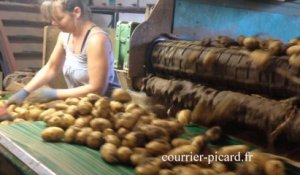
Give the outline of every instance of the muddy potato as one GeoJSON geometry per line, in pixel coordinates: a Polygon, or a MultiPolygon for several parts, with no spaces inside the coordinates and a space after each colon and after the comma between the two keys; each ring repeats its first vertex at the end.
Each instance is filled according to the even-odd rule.
{"type": "Polygon", "coordinates": [[[50,108],[40,113],[39,118],[39,120],[44,120],[45,115],[46,116],[49,116],[53,113],[57,111],[53,108],[50,108]]]}
{"type": "Polygon", "coordinates": [[[115,124],[115,128],[118,129],[122,127],[128,129],[128,130],[132,130],[132,129],[135,125],[138,119],[137,115],[136,115],[129,113],[123,113],[120,118],[116,120],[115,124]]]}
{"type": "Polygon", "coordinates": [[[175,138],[171,141],[171,145],[174,147],[178,147],[184,145],[190,145],[191,144],[191,140],[188,140],[180,138],[175,138]]]}
{"type": "Polygon", "coordinates": [[[94,149],[99,149],[102,144],[104,144],[105,141],[101,132],[99,131],[93,131],[88,135],[87,140],[87,146],[94,149]]]}
{"type": "Polygon", "coordinates": [[[101,98],[98,94],[90,93],[89,94],[88,93],[86,97],[88,98],[89,102],[93,104],[98,100],[101,98]]]}
{"type": "Polygon", "coordinates": [[[267,161],[264,168],[266,175],[285,175],[285,166],[283,162],[279,160],[271,160],[267,161]]]}
{"type": "Polygon", "coordinates": [[[49,127],[45,129],[44,129],[41,134],[42,138],[46,141],[53,142],[61,141],[61,140],[64,136],[64,130],[62,128],[56,127],[49,127]]]}
{"type": "Polygon", "coordinates": [[[117,147],[113,144],[109,143],[105,143],[100,149],[100,154],[101,156],[106,162],[111,163],[117,163],[119,161],[117,157],[117,147]]]}
{"type": "Polygon", "coordinates": [[[118,89],[114,89],[111,96],[113,100],[118,101],[122,103],[125,103],[131,101],[131,97],[127,91],[121,88],[116,88],[118,89]]]}
{"type": "Polygon", "coordinates": [[[68,143],[73,143],[75,140],[77,134],[80,130],[81,129],[73,126],[71,127],[70,127],[65,131],[64,136],[64,141],[68,143]]]}
{"type": "Polygon", "coordinates": [[[125,146],[132,148],[135,147],[139,147],[144,145],[146,140],[145,139],[145,135],[141,132],[136,131],[128,133],[122,141],[122,145],[125,146]]]}
{"type": "Polygon", "coordinates": [[[288,60],[290,65],[296,67],[296,68],[300,68],[300,54],[294,54],[290,56],[288,60]]]}
{"type": "Polygon", "coordinates": [[[93,128],[93,130],[99,131],[103,131],[108,128],[112,128],[112,125],[110,121],[106,119],[102,118],[95,118],[91,120],[90,123],[91,128],[93,128]]]}
{"type": "Polygon", "coordinates": [[[82,116],[78,118],[75,120],[75,121],[74,125],[79,127],[83,127],[90,126],[90,122],[92,119],[92,117],[90,116],[83,116],[85,117],[82,116]]]}
{"type": "Polygon", "coordinates": [[[63,128],[67,128],[72,125],[74,125],[76,119],[71,115],[66,113],[67,114],[64,114],[61,118],[61,125],[59,125],[63,128]]]}
{"type": "Polygon", "coordinates": [[[213,127],[212,127],[208,129],[205,133],[205,135],[208,141],[216,141],[221,137],[222,131],[221,127],[217,126],[213,127]]]}
{"type": "Polygon", "coordinates": [[[73,116],[76,116],[77,112],[78,114],[78,110],[77,106],[73,105],[69,105],[67,108],[66,110],[65,108],[65,113],[69,114],[73,116]]]}
{"type": "Polygon", "coordinates": [[[79,98],[74,97],[70,97],[66,99],[65,102],[66,104],[71,105],[77,105],[79,102],[80,101],[79,98]]]}
{"type": "Polygon", "coordinates": [[[129,163],[130,161],[130,157],[133,153],[133,152],[129,147],[121,146],[122,147],[118,148],[117,152],[117,156],[120,161],[124,163],[129,163]]]}
{"type": "Polygon", "coordinates": [[[56,116],[52,116],[46,121],[47,125],[48,126],[52,126],[61,127],[61,120],[62,122],[61,117],[56,116]]]}
{"type": "Polygon", "coordinates": [[[113,113],[123,112],[124,111],[124,107],[122,103],[117,101],[110,101],[110,108],[113,113]]]}
{"type": "Polygon", "coordinates": [[[183,109],[185,110],[181,110],[177,113],[176,117],[180,124],[181,123],[183,125],[185,125],[189,123],[190,122],[191,114],[191,110],[187,109],[183,109]]]}
{"type": "Polygon", "coordinates": [[[300,45],[293,45],[295,46],[291,46],[286,50],[286,54],[289,56],[293,55],[294,54],[300,54],[300,45]]]}
{"type": "Polygon", "coordinates": [[[119,128],[117,132],[117,133],[119,137],[119,138],[123,139],[126,135],[126,133],[127,135],[130,131],[125,128],[119,128]]]}
{"type": "Polygon", "coordinates": [[[78,108],[78,113],[82,115],[87,115],[91,113],[93,106],[90,102],[84,102],[80,101],[77,106],[78,108]]]}
{"type": "Polygon", "coordinates": [[[243,44],[247,49],[252,50],[257,49],[259,46],[259,40],[255,37],[246,37],[245,39],[244,37],[243,44]]]}
{"type": "Polygon", "coordinates": [[[104,136],[104,138],[106,142],[107,143],[111,143],[117,146],[118,148],[121,144],[121,140],[115,135],[109,134],[111,135],[108,135],[104,136]]]}
{"type": "Polygon", "coordinates": [[[146,144],[145,147],[150,154],[155,156],[158,155],[164,154],[168,152],[171,148],[170,144],[166,141],[165,140],[161,140],[157,139],[158,140],[154,140],[146,144]]]}
{"type": "Polygon", "coordinates": [[[40,114],[44,111],[39,108],[34,107],[36,108],[29,109],[28,115],[30,120],[36,121],[37,119],[38,121],[40,114]]]}
{"type": "Polygon", "coordinates": [[[149,175],[158,174],[158,173],[160,169],[160,159],[154,158],[146,158],[144,161],[135,168],[135,173],[138,175],[149,175]]]}
{"type": "Polygon", "coordinates": [[[232,145],[230,146],[226,146],[222,147],[218,150],[218,154],[221,155],[235,155],[239,154],[244,155],[248,150],[249,152],[249,147],[246,145],[232,145]]]}
{"type": "Polygon", "coordinates": [[[83,145],[85,145],[87,140],[88,135],[92,132],[92,129],[88,127],[85,127],[81,129],[76,135],[75,139],[75,143],[83,145]]]}

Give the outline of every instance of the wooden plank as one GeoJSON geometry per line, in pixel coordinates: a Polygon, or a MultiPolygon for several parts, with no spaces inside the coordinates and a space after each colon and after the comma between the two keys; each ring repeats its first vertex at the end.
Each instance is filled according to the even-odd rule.
{"type": "Polygon", "coordinates": [[[30,26],[26,27],[22,27],[22,28],[20,27],[4,26],[4,30],[5,30],[7,35],[10,36],[19,35],[17,34],[27,35],[31,35],[39,37],[41,37],[42,39],[43,35],[43,28],[31,28],[30,26]]]}
{"type": "Polygon", "coordinates": [[[30,4],[31,5],[19,3],[5,2],[0,2],[0,10],[11,11],[20,11],[34,13],[38,13],[40,12],[39,7],[38,5],[34,5],[30,4]]]}
{"type": "Polygon", "coordinates": [[[22,11],[4,11],[0,9],[0,17],[1,19],[12,20],[21,20],[28,21],[26,20],[35,21],[42,21],[47,22],[41,17],[43,16],[39,13],[30,13],[22,11]]]}
{"type": "Polygon", "coordinates": [[[21,20],[9,20],[3,19],[2,21],[4,26],[8,26],[21,27],[26,27],[30,26],[31,27],[42,28],[47,25],[48,25],[48,23],[40,21],[33,21],[29,19],[27,21],[21,20]]]}
{"type": "Polygon", "coordinates": [[[0,19],[0,50],[2,54],[3,62],[5,65],[2,66],[2,70],[5,76],[16,71],[16,67],[15,60],[12,50],[11,50],[9,42],[6,34],[4,30],[2,29],[4,29],[2,21],[0,19]]]}
{"type": "Polygon", "coordinates": [[[18,68],[18,70],[26,71],[30,70],[34,70],[35,71],[41,68],[42,64],[41,57],[34,57],[30,56],[28,57],[16,57],[16,64],[18,68]]]}
{"type": "Polygon", "coordinates": [[[14,36],[8,36],[8,39],[10,43],[35,43],[42,44],[43,42],[43,38],[41,37],[29,35],[18,35],[14,36]]]}
{"type": "Polygon", "coordinates": [[[12,43],[10,44],[12,49],[13,53],[30,52],[42,52],[42,44],[36,43],[12,43]]]}

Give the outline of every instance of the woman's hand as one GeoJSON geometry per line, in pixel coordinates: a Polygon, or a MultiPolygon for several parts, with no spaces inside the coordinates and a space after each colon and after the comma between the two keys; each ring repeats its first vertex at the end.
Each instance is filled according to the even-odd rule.
{"type": "Polygon", "coordinates": [[[29,92],[24,89],[22,89],[20,90],[9,98],[6,104],[7,105],[13,104],[17,104],[18,105],[22,103],[29,94],[29,92]]]}
{"type": "Polygon", "coordinates": [[[31,94],[28,98],[29,101],[31,102],[42,103],[54,100],[58,98],[57,95],[57,91],[56,89],[48,88],[41,88],[37,90],[31,94]]]}

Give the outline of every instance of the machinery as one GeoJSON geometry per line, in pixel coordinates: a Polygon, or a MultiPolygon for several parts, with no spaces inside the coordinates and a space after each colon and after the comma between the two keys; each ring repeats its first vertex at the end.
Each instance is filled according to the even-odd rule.
{"type": "Polygon", "coordinates": [[[270,1],[266,2],[229,0],[223,1],[189,0],[165,0],[158,3],[148,20],[136,27],[132,34],[130,42],[129,56],[124,58],[129,63],[118,70],[124,86],[127,86],[136,91],[144,91],[147,95],[159,98],[172,107],[193,109],[192,121],[198,123],[206,125],[220,124],[232,129],[240,127],[244,129],[250,127],[254,133],[258,130],[265,134],[268,146],[272,148],[277,140],[286,140],[292,145],[299,145],[298,138],[300,133],[298,129],[299,117],[298,99],[299,91],[299,67],[292,64],[290,60],[292,56],[285,53],[294,43],[284,44],[290,40],[299,36],[299,15],[297,2],[280,2],[270,1]],[[247,46],[238,40],[231,40],[242,35],[246,37],[255,36],[265,38],[265,41],[281,41],[280,53],[276,53],[262,43],[257,43],[255,47],[247,46]]]}

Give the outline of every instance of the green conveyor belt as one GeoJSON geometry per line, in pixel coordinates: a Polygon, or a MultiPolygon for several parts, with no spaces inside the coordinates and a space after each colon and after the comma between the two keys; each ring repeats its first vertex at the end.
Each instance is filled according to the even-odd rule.
{"type": "MultiPolygon", "coordinates": [[[[13,141],[16,145],[20,147],[27,152],[34,158],[38,161],[46,166],[50,171],[44,171],[45,174],[51,174],[51,171],[57,174],[76,175],[125,175],[134,174],[134,170],[133,167],[118,165],[112,165],[108,164],[102,160],[99,154],[99,151],[88,148],[88,147],[63,143],[50,143],[44,142],[40,136],[41,131],[45,128],[45,122],[35,122],[33,123],[27,123],[17,124],[6,126],[0,126],[0,132],[13,141]]],[[[33,164],[32,160],[28,159],[29,163],[33,164]]],[[[40,164],[39,163],[34,167],[39,168],[40,164]]],[[[24,167],[20,167],[24,172],[24,167]]],[[[26,158],[26,155],[22,156],[26,158]]],[[[12,162],[16,164],[16,161],[12,162]]]]}
{"type": "MultiPolygon", "coordinates": [[[[103,161],[99,154],[99,150],[94,150],[84,146],[64,143],[52,143],[44,142],[40,136],[41,131],[45,128],[45,122],[37,122],[29,123],[28,122],[5,126],[1,124],[0,129],[0,152],[20,171],[24,174],[32,174],[33,170],[38,174],[57,174],[80,175],[121,175],[134,174],[134,170],[133,167],[121,165],[112,165],[103,161]]],[[[205,128],[194,125],[190,125],[186,128],[187,134],[182,136],[188,138],[205,131],[205,128]]],[[[242,144],[243,142],[226,136],[217,143],[217,146],[225,145],[242,144]]],[[[300,169],[288,164],[287,165],[287,174],[295,175],[300,173],[300,169]]]]}

